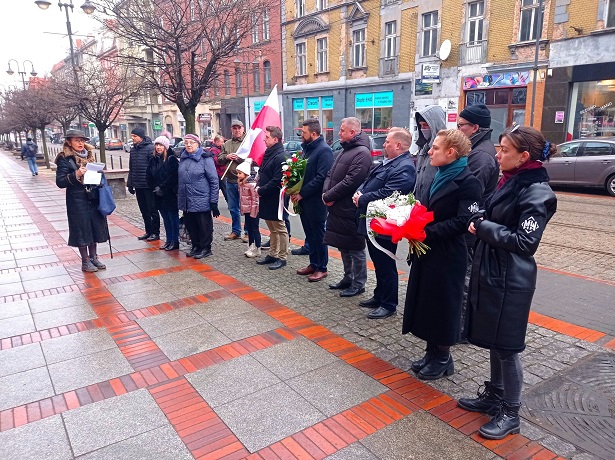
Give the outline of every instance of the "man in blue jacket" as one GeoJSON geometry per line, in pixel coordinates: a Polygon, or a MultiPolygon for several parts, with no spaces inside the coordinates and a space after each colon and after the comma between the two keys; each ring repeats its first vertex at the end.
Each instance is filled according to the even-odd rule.
{"type": "Polygon", "coordinates": [[[317,282],[327,277],[328,247],[324,242],[325,226],[327,215],[327,207],[321,199],[324,181],[333,163],[333,157],[332,150],[326,143],[321,135],[321,126],[319,120],[312,118],[304,121],[302,128],[302,142],[303,156],[307,161],[303,184],[299,193],[291,196],[292,202],[300,204],[302,212],[300,216],[309,249],[310,264],[306,267],[297,271],[297,275],[306,275],[309,282],[317,282]]]}
{"type": "MultiPolygon", "coordinates": [[[[370,299],[359,302],[360,306],[374,309],[366,316],[371,319],[382,319],[395,314],[398,302],[398,277],[396,261],[383,252],[374,245],[368,236],[368,231],[365,218],[359,217],[366,214],[369,202],[386,198],[398,191],[402,194],[408,194],[414,189],[416,178],[416,173],[413,161],[409,153],[412,137],[409,132],[401,128],[391,128],[384,144],[384,158],[383,163],[371,170],[367,178],[354,195],[353,200],[358,209],[359,223],[359,233],[366,236],[368,251],[374,265],[376,277],[376,286],[373,295],[370,299]]],[[[397,247],[388,236],[376,236],[374,240],[377,244],[395,254],[397,247]]]]}

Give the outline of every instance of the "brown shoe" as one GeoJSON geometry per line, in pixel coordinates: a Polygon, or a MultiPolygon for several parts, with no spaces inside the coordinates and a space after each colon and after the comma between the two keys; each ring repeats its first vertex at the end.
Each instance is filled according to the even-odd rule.
{"type": "Polygon", "coordinates": [[[295,272],[299,275],[311,275],[315,273],[316,271],[317,270],[310,265],[306,266],[308,267],[301,269],[299,269],[295,272]]]}
{"type": "Polygon", "coordinates": [[[229,233],[231,234],[225,235],[224,239],[225,241],[229,241],[238,239],[242,238],[240,236],[234,233],[229,233]]]}
{"type": "Polygon", "coordinates": [[[316,282],[320,281],[328,276],[327,272],[316,271],[311,275],[307,277],[308,281],[311,282],[316,282]]]}

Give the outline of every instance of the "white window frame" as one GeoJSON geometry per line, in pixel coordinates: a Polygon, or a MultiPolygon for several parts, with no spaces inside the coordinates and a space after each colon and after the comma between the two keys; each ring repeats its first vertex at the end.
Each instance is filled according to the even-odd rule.
{"type": "Polygon", "coordinates": [[[304,16],[306,11],[305,8],[305,0],[295,0],[296,14],[296,18],[302,17],[304,16]]]}
{"type": "Polygon", "coordinates": [[[257,23],[255,23],[252,28],[252,43],[255,44],[259,42],[259,24],[257,23]]]}
{"type": "Polygon", "coordinates": [[[296,72],[296,76],[302,76],[307,75],[307,47],[306,42],[295,43],[295,50],[296,72]]]}
{"type": "Polygon", "coordinates": [[[317,67],[317,73],[323,73],[328,72],[328,41],[327,37],[324,37],[316,39],[317,67]]]}
{"type": "Polygon", "coordinates": [[[365,40],[366,36],[366,31],[366,28],[356,29],[352,31],[352,68],[361,68],[366,67],[366,44],[365,40]]]}
{"type": "Polygon", "coordinates": [[[479,0],[477,1],[469,2],[467,8],[468,13],[467,28],[468,32],[467,37],[467,42],[470,44],[477,44],[483,40],[484,16],[485,3],[484,0],[479,0]],[[473,10],[475,6],[475,12],[473,10]]]}
{"type": "Polygon", "coordinates": [[[615,0],[607,0],[606,3],[605,13],[605,18],[604,23],[606,28],[615,28],[615,0]],[[609,23],[609,18],[611,18],[613,23],[609,23]]]}
{"type": "Polygon", "coordinates": [[[438,10],[422,14],[421,18],[422,22],[422,30],[421,53],[421,57],[435,56],[437,50],[438,34],[438,10]],[[426,26],[427,20],[429,18],[429,25],[426,26]]]}
{"type": "Polygon", "coordinates": [[[269,15],[268,10],[264,10],[262,18],[263,28],[263,36],[262,34],[263,41],[267,41],[270,40],[270,19],[269,15]]]}
{"type": "Polygon", "coordinates": [[[385,23],[385,41],[384,58],[393,58],[397,56],[397,21],[391,21],[385,23]]]}
{"type": "Polygon", "coordinates": [[[328,0],[317,0],[316,3],[316,7],[318,11],[322,11],[328,8],[328,0]]]}
{"type": "Polygon", "coordinates": [[[535,33],[542,34],[542,25],[536,28],[537,30],[535,31],[535,24],[537,17],[539,2],[538,0],[528,0],[532,2],[531,4],[524,5],[525,0],[521,0],[520,12],[519,19],[519,42],[535,41],[536,39],[535,33]],[[524,13],[530,11],[529,20],[529,36],[522,40],[522,36],[524,17],[528,17],[524,13]]]}

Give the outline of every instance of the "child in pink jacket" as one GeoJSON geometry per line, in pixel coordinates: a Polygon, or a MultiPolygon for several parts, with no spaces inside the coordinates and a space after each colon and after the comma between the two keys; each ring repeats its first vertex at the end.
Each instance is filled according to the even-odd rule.
{"type": "Polygon", "coordinates": [[[245,253],[246,257],[253,258],[261,255],[261,238],[259,226],[259,196],[256,190],[256,183],[254,167],[253,163],[248,159],[236,167],[237,172],[240,200],[240,209],[245,218],[245,226],[248,232],[249,248],[245,253]]]}

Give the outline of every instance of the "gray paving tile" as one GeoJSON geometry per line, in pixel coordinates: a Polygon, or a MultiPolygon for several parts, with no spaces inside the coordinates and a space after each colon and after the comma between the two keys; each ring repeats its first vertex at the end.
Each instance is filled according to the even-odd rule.
{"type": "Polygon", "coordinates": [[[340,360],[333,355],[312,342],[302,338],[288,342],[279,344],[273,346],[256,352],[251,355],[262,364],[283,380],[291,378],[334,362],[338,362],[340,360]]]}
{"type": "Polygon", "coordinates": [[[177,296],[167,291],[163,291],[159,286],[157,289],[154,289],[147,292],[142,292],[118,296],[115,297],[122,305],[125,309],[130,311],[155,305],[162,303],[178,300],[177,296]]]}
{"type": "Polygon", "coordinates": [[[136,266],[140,268],[143,271],[147,271],[152,270],[153,265],[157,269],[174,267],[180,265],[180,262],[168,256],[164,259],[153,261],[134,262],[136,266]]]}
{"type": "Polygon", "coordinates": [[[103,263],[108,267],[104,270],[100,270],[94,275],[101,279],[105,279],[138,273],[142,271],[140,268],[128,261],[125,261],[126,263],[119,265],[114,266],[109,264],[112,259],[104,259],[103,263]]]}
{"type": "Polygon", "coordinates": [[[26,251],[17,251],[13,254],[16,260],[25,259],[36,257],[48,256],[55,255],[52,249],[48,248],[39,249],[26,251]]]}
{"type": "Polygon", "coordinates": [[[142,241],[138,241],[135,237],[135,241],[131,241],[130,239],[119,239],[116,241],[112,240],[112,246],[116,252],[132,250],[147,249],[152,248],[149,244],[142,241]]]}
{"type": "Polygon", "coordinates": [[[185,357],[230,343],[230,339],[209,324],[203,324],[198,326],[164,335],[153,338],[153,340],[160,348],[169,359],[174,360],[185,357]]]}
{"type": "Polygon", "coordinates": [[[55,388],[58,393],[61,393],[117,377],[126,374],[131,373],[133,370],[119,349],[115,348],[72,359],[49,365],[48,368],[55,388]]]}
{"type": "Polygon", "coordinates": [[[15,268],[17,267],[17,264],[15,260],[11,258],[10,260],[0,261],[0,270],[5,270],[15,268]]]}
{"type": "Polygon", "coordinates": [[[58,262],[59,260],[56,255],[45,255],[47,256],[32,257],[28,258],[17,259],[15,264],[19,267],[23,267],[48,263],[58,262]]]}
{"type": "Polygon", "coordinates": [[[351,366],[341,361],[337,361],[286,381],[286,383],[317,408],[328,416],[332,416],[371,398],[388,390],[385,386],[351,366]]]}
{"type": "Polygon", "coordinates": [[[91,452],[106,446],[122,441],[163,426],[168,426],[169,422],[147,390],[142,389],[116,397],[80,407],[62,414],[66,427],[71,445],[76,456],[91,452]]]}
{"type": "Polygon", "coordinates": [[[0,261],[11,261],[15,260],[13,253],[9,252],[0,252],[0,261]]]}
{"type": "Polygon", "coordinates": [[[406,460],[410,458],[418,458],[428,460],[436,460],[447,459],[454,460],[477,459],[487,459],[495,457],[493,453],[470,438],[428,413],[420,411],[415,412],[363,439],[361,443],[377,456],[389,460],[406,460]]]}
{"type": "Polygon", "coordinates": [[[21,281],[27,281],[38,280],[43,278],[54,277],[64,275],[68,275],[67,270],[62,266],[54,266],[56,267],[40,268],[33,270],[28,270],[20,272],[21,281]]]}
{"type": "Polygon", "coordinates": [[[84,305],[88,305],[88,303],[84,296],[79,292],[71,292],[67,293],[62,293],[28,300],[31,312],[34,314],[75,306],[84,305]]]}
{"type": "Polygon", "coordinates": [[[21,315],[23,316],[12,317],[0,320],[0,339],[10,337],[27,333],[34,332],[35,328],[31,315],[21,315]]]}
{"type": "Polygon", "coordinates": [[[23,249],[27,249],[33,247],[41,247],[49,245],[44,238],[30,239],[23,238],[21,242],[11,241],[11,248],[14,250],[23,249]]]}
{"type": "Polygon", "coordinates": [[[45,367],[41,367],[18,373],[5,376],[0,378],[0,388],[3,389],[0,393],[0,410],[4,410],[55,395],[49,375],[45,367]],[[9,388],[11,391],[4,391],[9,388]]]}
{"type": "Polygon", "coordinates": [[[224,318],[214,319],[209,322],[227,336],[234,341],[279,328],[282,324],[264,313],[255,309],[252,311],[233,316],[231,320],[224,318]]]}
{"type": "Polygon", "coordinates": [[[114,297],[131,294],[145,292],[152,292],[161,287],[151,278],[143,278],[145,279],[140,279],[122,282],[110,285],[108,289],[114,297]]]}
{"type": "Polygon", "coordinates": [[[4,303],[0,303],[0,320],[3,319],[10,318],[18,316],[29,315],[30,311],[27,300],[20,300],[18,301],[8,302],[4,303]]]}
{"type": "Polygon", "coordinates": [[[94,329],[51,339],[40,342],[45,359],[48,365],[76,358],[81,356],[85,356],[102,351],[116,348],[116,344],[109,334],[106,329],[94,329]]]}
{"type": "MultiPolygon", "coordinates": [[[[153,263],[157,264],[168,259],[172,258],[166,254],[166,251],[152,251],[150,252],[143,252],[126,255],[127,259],[136,264],[148,263],[151,267],[153,263]]],[[[151,248],[151,247],[148,243],[146,247],[151,248]]]]}
{"type": "Polygon", "coordinates": [[[0,377],[6,376],[20,372],[45,366],[45,361],[39,342],[10,349],[0,351],[0,377]]]}
{"type": "Polygon", "coordinates": [[[8,284],[13,284],[20,283],[21,281],[20,274],[18,273],[4,273],[0,278],[0,286],[8,284]]]}
{"type": "Polygon", "coordinates": [[[73,457],[60,414],[56,415],[11,430],[0,433],[0,457],[4,460],[62,460],[73,459],[73,457]]]}
{"type": "Polygon", "coordinates": [[[177,273],[173,273],[157,276],[152,278],[157,282],[171,292],[181,298],[194,296],[220,289],[219,285],[207,279],[201,275],[191,270],[187,270],[177,273]]]}
{"type": "Polygon", "coordinates": [[[39,330],[75,323],[80,321],[84,321],[96,318],[97,316],[93,310],[89,305],[80,305],[34,314],[33,317],[37,330],[39,330]]]}
{"type": "Polygon", "coordinates": [[[189,460],[194,458],[190,453],[175,431],[171,426],[164,426],[116,443],[79,457],[79,460],[116,460],[120,459],[141,460],[189,460]]]}
{"type": "Polygon", "coordinates": [[[196,390],[200,393],[210,406],[214,408],[256,392],[267,387],[281,383],[278,378],[250,356],[245,355],[226,362],[222,363],[200,370],[188,375],[187,378],[196,390]]]}
{"type": "Polygon", "coordinates": [[[182,309],[174,310],[159,315],[138,319],[136,321],[150,337],[158,337],[166,334],[191,328],[201,324],[205,324],[205,320],[193,311],[183,307],[182,309]]]}
{"type": "Polygon", "coordinates": [[[191,308],[206,320],[211,321],[227,319],[233,316],[244,313],[253,311],[256,309],[248,303],[235,296],[232,296],[192,306],[191,308]]]}
{"type": "Polygon", "coordinates": [[[11,283],[0,285],[0,297],[13,295],[25,293],[24,288],[21,282],[15,282],[11,283]]]}
{"type": "Polygon", "coordinates": [[[372,454],[368,449],[358,442],[352,444],[330,456],[326,457],[325,460],[379,460],[379,458],[372,454]]]}
{"type": "Polygon", "coordinates": [[[29,281],[22,282],[25,292],[29,292],[38,291],[46,289],[51,289],[59,287],[67,286],[75,284],[75,281],[68,275],[63,275],[59,276],[55,276],[47,278],[43,278],[29,281]]]}
{"type": "Polygon", "coordinates": [[[254,452],[321,421],[326,417],[299,395],[283,383],[281,383],[218,407],[214,410],[250,452],[254,452]]]}

